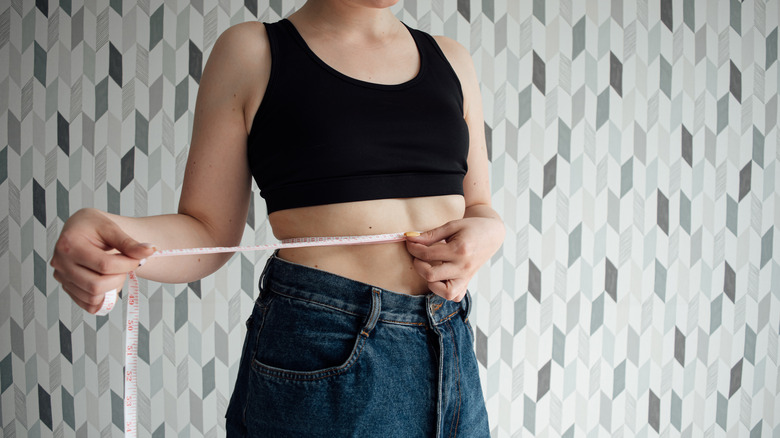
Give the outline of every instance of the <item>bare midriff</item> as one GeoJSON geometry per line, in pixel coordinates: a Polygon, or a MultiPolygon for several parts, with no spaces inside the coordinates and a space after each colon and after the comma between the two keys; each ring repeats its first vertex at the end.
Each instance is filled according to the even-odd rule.
{"type": "MultiPolygon", "coordinates": [[[[465,206],[464,198],[459,195],[399,199],[388,199],[343,203],[283,210],[271,213],[269,220],[275,236],[279,239],[299,237],[365,235],[429,230],[463,217],[465,206]]],[[[326,271],[395,292],[415,295],[428,293],[427,282],[413,269],[413,257],[408,253],[404,242],[383,244],[331,247],[298,248],[280,250],[279,257],[288,261],[326,271]]]]}

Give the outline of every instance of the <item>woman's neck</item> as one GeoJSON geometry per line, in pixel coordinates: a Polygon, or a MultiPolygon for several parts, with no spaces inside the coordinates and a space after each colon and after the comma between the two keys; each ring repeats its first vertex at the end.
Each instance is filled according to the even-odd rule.
{"type": "Polygon", "coordinates": [[[344,41],[357,40],[379,42],[395,35],[402,26],[400,22],[388,8],[397,1],[391,0],[363,0],[363,3],[374,3],[370,5],[361,4],[354,0],[309,0],[304,6],[289,17],[298,29],[308,29],[314,32],[344,41]]]}

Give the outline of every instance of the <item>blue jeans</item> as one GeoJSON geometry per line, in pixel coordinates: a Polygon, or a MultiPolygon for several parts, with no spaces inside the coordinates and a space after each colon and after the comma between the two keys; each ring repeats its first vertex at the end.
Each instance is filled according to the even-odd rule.
{"type": "Polygon", "coordinates": [[[250,318],[237,380],[226,415],[228,437],[313,437],[379,436],[420,437],[489,437],[487,414],[479,381],[477,362],[473,350],[473,333],[468,320],[471,299],[469,295],[459,304],[432,294],[417,296],[394,293],[326,272],[288,262],[272,255],[260,280],[260,293],[250,318]]]}

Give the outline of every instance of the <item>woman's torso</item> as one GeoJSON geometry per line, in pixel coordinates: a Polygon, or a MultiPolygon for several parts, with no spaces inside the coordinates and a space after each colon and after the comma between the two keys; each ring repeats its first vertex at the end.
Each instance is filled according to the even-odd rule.
{"type": "MultiPolygon", "coordinates": [[[[284,209],[270,213],[269,221],[277,239],[317,236],[361,235],[430,230],[449,221],[462,218],[465,210],[465,201],[462,195],[445,195],[410,198],[379,199],[284,209]]],[[[346,76],[363,81],[380,84],[402,84],[416,77],[421,65],[418,49],[410,34],[400,22],[396,36],[380,45],[379,40],[366,42],[357,39],[345,42],[332,35],[299,25],[293,15],[290,19],[311,50],[327,65],[346,76]]],[[[402,242],[362,246],[302,248],[282,250],[278,256],[292,262],[320,269],[400,293],[419,294],[428,292],[427,282],[413,269],[413,259],[402,242]]],[[[266,84],[262,84],[247,106],[246,115],[249,127],[263,99],[266,84]]],[[[263,65],[270,68],[271,54],[263,65]]],[[[268,44],[267,36],[263,35],[261,43],[268,44]]],[[[263,78],[271,74],[266,71],[263,78]]]]}
{"type": "MultiPolygon", "coordinates": [[[[269,219],[276,237],[280,239],[309,236],[360,235],[429,230],[452,220],[463,217],[464,201],[462,195],[443,196],[420,198],[375,200],[317,206],[279,211],[271,214],[269,219]]],[[[373,245],[287,249],[280,251],[279,256],[286,260],[327,271],[396,292],[414,294],[427,293],[427,282],[414,271],[412,263],[413,259],[403,242],[373,245]]]]}

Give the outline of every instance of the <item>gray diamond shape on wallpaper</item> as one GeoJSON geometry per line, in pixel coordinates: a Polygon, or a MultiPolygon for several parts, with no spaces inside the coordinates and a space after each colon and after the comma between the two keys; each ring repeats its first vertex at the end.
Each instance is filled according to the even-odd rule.
{"type": "Polygon", "coordinates": [[[536,399],[537,403],[549,390],[550,382],[551,362],[548,361],[539,371],[538,373],[537,394],[536,399]]]}
{"type": "Polygon", "coordinates": [[[619,96],[623,96],[622,86],[623,66],[617,56],[612,52],[610,52],[610,84],[615,90],[619,96]]]}
{"type": "Polygon", "coordinates": [[[69,123],[58,111],[57,116],[57,143],[58,145],[66,155],[69,155],[70,146],[69,129],[69,123]]]}
{"type": "Polygon", "coordinates": [[[618,273],[617,269],[608,258],[605,261],[605,290],[615,303],[617,301],[617,281],[618,273]]]}
{"type": "Polygon", "coordinates": [[[551,158],[544,166],[544,178],[543,197],[545,196],[555,187],[556,183],[557,159],[557,155],[551,158]]]}
{"type": "Polygon", "coordinates": [[[537,302],[541,302],[541,273],[534,263],[529,260],[528,263],[529,267],[528,280],[528,290],[531,295],[535,298],[537,302]]]}
{"type": "Polygon", "coordinates": [[[672,32],[674,28],[673,17],[673,4],[672,0],[661,0],[660,9],[660,19],[663,24],[672,32]]]}
{"type": "Polygon", "coordinates": [[[45,189],[39,184],[37,180],[33,179],[32,194],[32,199],[33,215],[40,224],[45,226],[47,224],[46,217],[46,198],[45,189]]]}
{"type": "Polygon", "coordinates": [[[750,192],[751,186],[752,167],[751,162],[748,162],[742,169],[739,174],[739,202],[750,192]]]}
{"type": "Polygon", "coordinates": [[[729,82],[730,86],[729,89],[732,94],[738,102],[742,101],[741,85],[742,83],[742,74],[733,61],[730,61],[730,77],[729,82]]]}
{"type": "Polygon", "coordinates": [[[120,191],[125,189],[130,183],[133,180],[135,172],[134,166],[135,162],[135,148],[131,148],[121,159],[121,180],[120,191]]]}
{"type": "Polygon", "coordinates": [[[109,76],[120,88],[123,84],[122,79],[122,54],[113,44],[109,43],[109,76]]]}
{"type": "Polygon", "coordinates": [[[669,235],[669,201],[667,197],[659,190],[657,193],[657,225],[665,234],[669,235]]]}
{"type": "Polygon", "coordinates": [[[680,365],[685,366],[685,345],[686,339],[683,333],[675,326],[675,333],[674,356],[675,358],[680,365]]]}
{"type": "Polygon", "coordinates": [[[648,424],[658,433],[660,429],[660,400],[657,395],[656,396],[652,390],[649,391],[648,410],[648,424]]]}
{"type": "Polygon", "coordinates": [[[542,94],[545,94],[546,87],[545,85],[546,81],[545,74],[545,65],[544,61],[540,58],[536,52],[533,52],[533,63],[532,82],[542,94]]]}
{"type": "Polygon", "coordinates": [[[200,81],[202,70],[202,61],[203,55],[201,50],[195,43],[190,40],[189,43],[189,73],[190,75],[196,83],[200,83],[200,81]]]}
{"type": "Polygon", "coordinates": [[[693,167],[693,138],[692,134],[688,131],[684,125],[682,125],[681,128],[682,157],[689,167],[693,167]]]}
{"type": "Polygon", "coordinates": [[[731,398],[741,386],[742,380],[743,359],[741,359],[732,367],[731,372],[730,385],[729,394],[729,398],[731,398]]]}
{"type": "Polygon", "coordinates": [[[457,0],[457,10],[467,21],[470,20],[471,14],[471,9],[470,2],[467,0],[457,0]]]}

